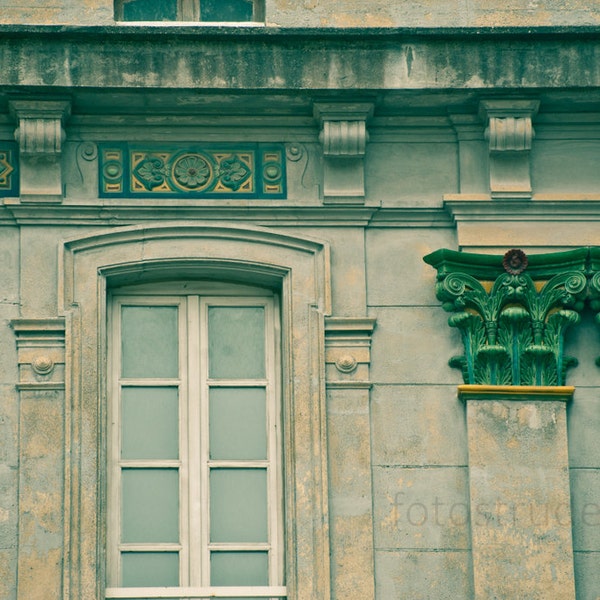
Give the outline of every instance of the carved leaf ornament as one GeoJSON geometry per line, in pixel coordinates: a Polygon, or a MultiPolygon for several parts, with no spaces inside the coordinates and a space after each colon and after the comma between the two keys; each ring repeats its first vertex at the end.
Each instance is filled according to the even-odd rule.
{"type": "Polygon", "coordinates": [[[510,250],[502,258],[440,250],[425,257],[425,261],[438,269],[436,294],[444,309],[453,313],[449,318],[449,325],[459,330],[464,348],[464,354],[450,359],[451,366],[461,369],[466,384],[558,386],[564,385],[567,368],[576,365],[576,359],[564,355],[564,342],[567,329],[580,321],[580,313],[589,298],[593,309],[600,310],[600,272],[595,272],[594,255],[600,256],[600,249],[584,249],[569,252],[534,256],[530,259],[520,250],[510,250]]]}

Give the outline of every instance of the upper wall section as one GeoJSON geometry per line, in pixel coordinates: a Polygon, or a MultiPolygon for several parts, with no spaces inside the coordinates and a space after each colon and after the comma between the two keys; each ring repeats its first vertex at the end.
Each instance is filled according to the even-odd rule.
{"type": "MultiPolygon", "coordinates": [[[[437,0],[397,0],[393,3],[388,0],[265,0],[266,24],[281,27],[504,27],[591,25],[600,24],[600,0],[473,0],[454,0],[445,2],[437,0]]],[[[114,0],[5,0],[0,0],[0,24],[61,24],[65,25],[114,24],[114,0]]]]}

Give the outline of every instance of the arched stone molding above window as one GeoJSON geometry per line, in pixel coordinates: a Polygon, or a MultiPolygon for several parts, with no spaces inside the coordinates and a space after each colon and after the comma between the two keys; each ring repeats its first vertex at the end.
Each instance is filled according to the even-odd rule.
{"type": "Polygon", "coordinates": [[[66,319],[66,404],[67,408],[66,477],[65,554],[64,567],[65,599],[104,599],[106,475],[106,310],[108,289],[124,285],[178,280],[221,281],[262,286],[277,291],[281,301],[282,379],[286,577],[288,600],[326,599],[330,597],[327,463],[324,364],[324,317],[331,314],[329,259],[329,248],[326,243],[255,227],[226,224],[194,224],[175,222],[118,228],[85,235],[64,242],[61,249],[59,290],[66,319]]]}

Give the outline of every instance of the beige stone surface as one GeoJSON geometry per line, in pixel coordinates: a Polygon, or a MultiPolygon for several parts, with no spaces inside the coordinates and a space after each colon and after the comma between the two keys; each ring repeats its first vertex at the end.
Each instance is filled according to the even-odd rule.
{"type": "Polygon", "coordinates": [[[371,379],[375,383],[384,383],[389,384],[410,382],[414,384],[459,384],[462,378],[459,372],[448,366],[448,361],[453,355],[463,354],[458,333],[447,326],[447,314],[438,307],[371,307],[368,315],[377,319],[377,327],[373,335],[371,379]],[[436,352],[431,353],[431,342],[435,343],[436,352]]]}
{"type": "Polygon", "coordinates": [[[375,545],[376,549],[415,549],[464,550],[470,548],[467,467],[433,467],[424,468],[395,466],[385,467],[374,466],[373,471],[374,499],[374,517],[375,545]]]}
{"type": "Polygon", "coordinates": [[[395,228],[369,229],[366,233],[366,262],[368,305],[373,306],[440,306],[435,296],[435,286],[436,272],[421,259],[438,248],[452,248],[456,245],[454,229],[414,228],[406,228],[395,228]]]}
{"type": "Polygon", "coordinates": [[[505,400],[467,400],[467,421],[469,440],[469,479],[475,599],[495,597],[565,600],[574,598],[573,547],[571,537],[571,519],[567,448],[565,403],[558,401],[511,401],[507,391],[505,400]]]}
{"type": "Polygon", "coordinates": [[[467,437],[464,406],[457,398],[455,386],[376,385],[372,391],[373,453],[373,461],[374,465],[451,466],[465,466],[467,462],[467,437]]]}
{"type": "Polygon", "coordinates": [[[377,600],[473,600],[472,584],[472,575],[469,551],[413,551],[381,550],[376,553],[377,600]]]}

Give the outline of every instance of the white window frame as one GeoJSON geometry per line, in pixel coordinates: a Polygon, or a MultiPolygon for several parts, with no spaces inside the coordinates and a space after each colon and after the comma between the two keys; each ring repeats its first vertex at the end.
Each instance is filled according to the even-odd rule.
{"type": "Polygon", "coordinates": [[[180,283],[134,286],[117,290],[109,295],[108,326],[111,342],[109,346],[108,367],[111,383],[108,416],[110,438],[107,450],[108,466],[108,491],[107,558],[108,585],[105,591],[105,598],[226,598],[231,597],[286,598],[284,558],[281,405],[281,387],[280,314],[278,296],[266,290],[248,286],[206,282],[186,284],[180,283]],[[120,544],[118,537],[121,530],[120,489],[121,467],[149,467],[178,468],[180,485],[180,542],[171,544],[120,544]],[[210,468],[263,468],[267,470],[268,510],[268,541],[264,543],[211,543],[209,537],[210,510],[208,493],[210,468]],[[178,388],[180,453],[178,460],[121,460],[120,455],[120,389],[131,386],[161,386],[178,388]],[[178,308],[179,373],[177,378],[159,379],[128,379],[120,377],[120,316],[122,306],[172,306],[178,308]],[[265,460],[210,460],[208,444],[209,389],[217,387],[253,387],[265,388],[267,404],[267,456],[265,460]],[[265,377],[260,379],[210,380],[208,372],[208,309],[212,306],[262,306],[265,311],[265,344],[266,354],[265,377]],[[181,586],[168,588],[144,587],[118,587],[120,555],[123,550],[178,551],[181,586]],[[214,551],[260,550],[269,552],[269,586],[210,586],[210,555],[214,551]],[[199,503],[201,512],[190,509],[199,503]],[[191,565],[200,565],[200,569],[194,570],[191,565]],[[192,477],[191,473],[200,473],[200,477],[192,477]]]}

